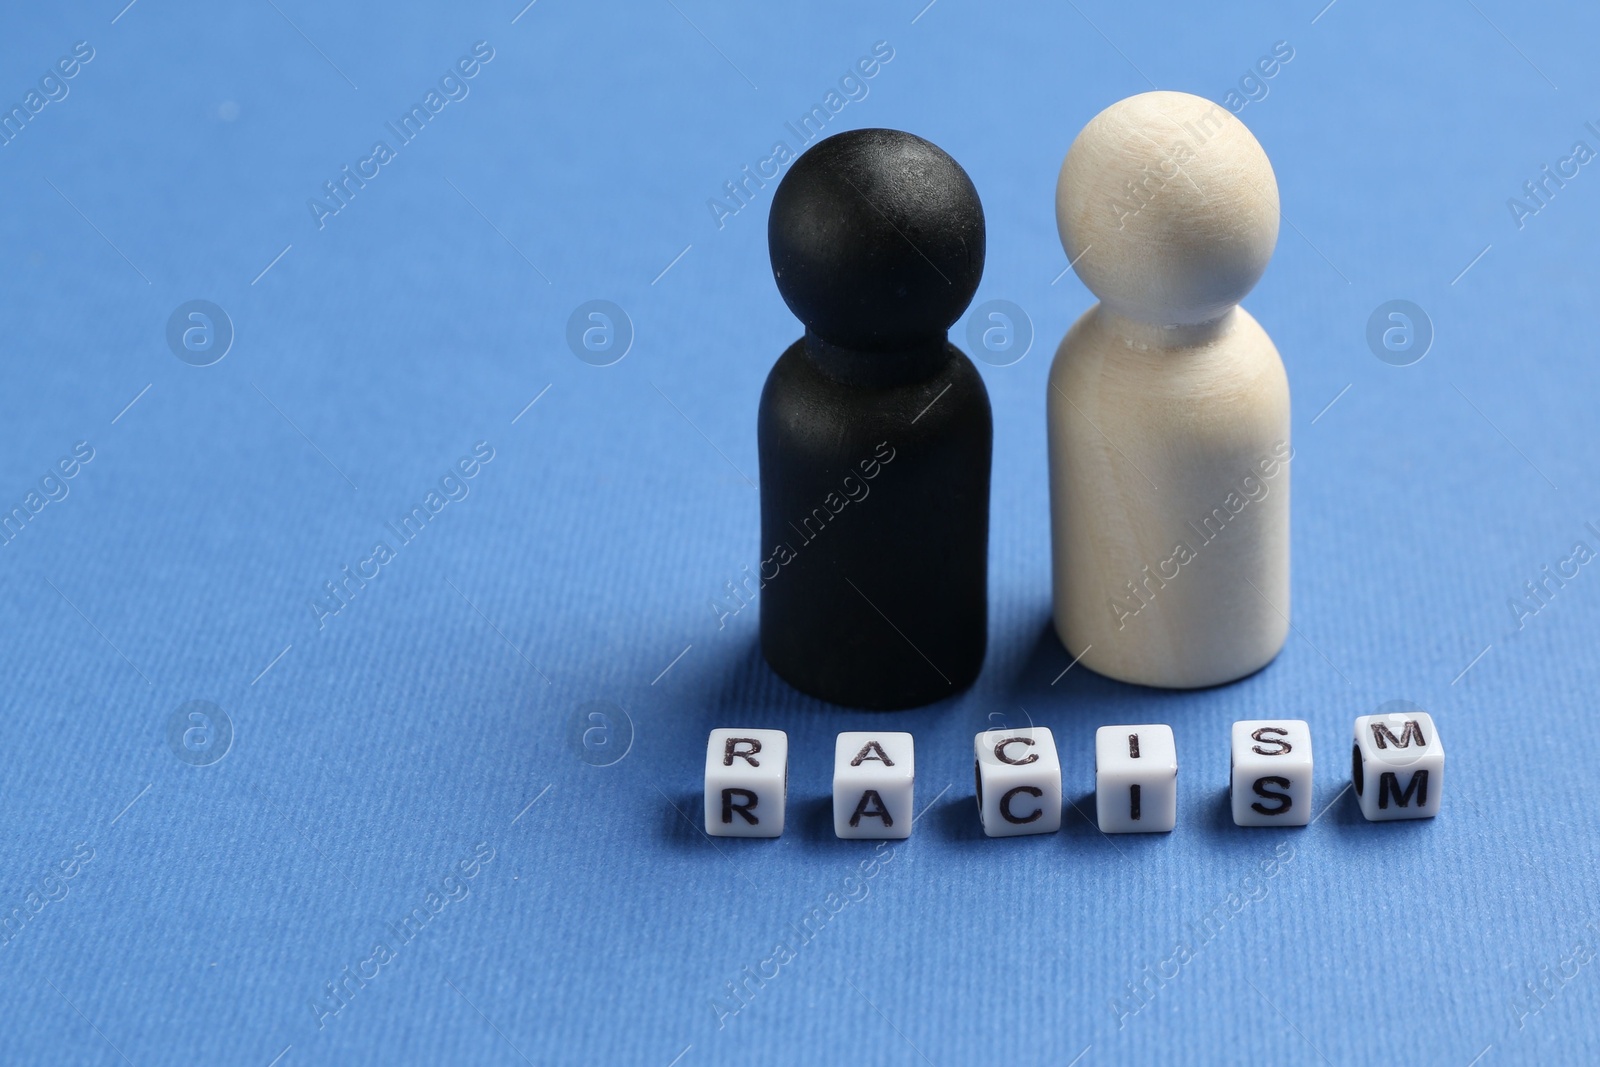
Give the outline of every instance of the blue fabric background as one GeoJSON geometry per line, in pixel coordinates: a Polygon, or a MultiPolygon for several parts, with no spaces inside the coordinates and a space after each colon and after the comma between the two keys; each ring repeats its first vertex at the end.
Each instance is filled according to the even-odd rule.
{"type": "Polygon", "coordinates": [[[811,1063],[1594,1062],[1600,1055],[1595,751],[1600,568],[1586,567],[1520,622],[1508,604],[1600,527],[1595,429],[1598,172],[1585,165],[1519,226],[1506,202],[1600,126],[1593,5],[1294,3],[987,5],[958,0],[764,7],[707,0],[429,4],[95,2],[8,10],[0,37],[0,102],[17,103],[81,40],[94,55],[0,150],[0,504],[17,507],[78,441],[94,454],[1,549],[0,914],[17,914],[0,947],[0,1061],[43,1063],[811,1063]],[[754,416],[764,374],[800,330],[772,286],[764,243],[770,184],[719,226],[708,204],[882,40],[894,55],[826,127],[899,126],[933,139],[968,168],[988,212],[989,267],[977,301],[1012,300],[1032,317],[1032,351],[1011,367],[980,363],[996,412],[989,658],[972,692],[928,709],[875,717],[821,706],[785,688],[759,659],[755,606],[719,620],[711,603],[759,557],[754,416]],[[1107,103],[1155,85],[1223,99],[1279,40],[1295,54],[1240,112],[1276,165],[1285,218],[1275,262],[1246,303],[1283,351],[1295,399],[1293,634],[1278,661],[1246,682],[1193,694],[1140,690],[1075,670],[1050,632],[1043,396],[1053,346],[1092,299],[1069,271],[1053,228],[1053,182],[1070,139],[1107,103]],[[1351,720],[1399,698],[1433,712],[1450,757],[1437,821],[1369,826],[1345,790],[1351,720]],[[1032,720],[1057,732],[1071,806],[1058,836],[990,842],[978,830],[968,764],[975,731],[1032,720]],[[710,842],[696,827],[705,735],[720,724],[783,728],[791,736],[790,829],[779,841],[710,842]],[[1318,751],[1316,824],[1293,833],[1235,829],[1224,804],[1229,722],[1288,714],[1311,721],[1318,751]],[[833,734],[875,724],[916,734],[921,822],[893,849],[833,839],[827,801],[833,734]],[[1171,836],[1105,838],[1091,825],[1093,728],[1118,721],[1172,723],[1181,761],[1179,826],[1171,836]],[[1395,368],[1368,350],[1367,317],[1391,298],[1421,304],[1437,333],[1425,360],[1395,368]],[[594,298],[622,306],[637,336],[621,362],[597,368],[568,349],[567,317],[594,298]],[[221,306],[236,333],[225,359],[197,368],[168,348],[167,319],[194,298],[221,306]],[[386,129],[482,40],[494,54],[408,145],[386,129]],[[480,441],[493,453],[409,545],[389,532],[480,441]],[[320,227],[307,202],[383,138],[395,154],[320,227]],[[395,554],[335,615],[310,606],[382,540],[395,554]],[[188,701],[213,702],[232,725],[224,758],[203,732],[168,737],[188,701]]]}

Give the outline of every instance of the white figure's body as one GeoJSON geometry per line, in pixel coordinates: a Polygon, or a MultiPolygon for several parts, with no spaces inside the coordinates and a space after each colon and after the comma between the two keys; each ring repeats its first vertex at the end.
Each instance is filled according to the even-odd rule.
{"type": "Polygon", "coordinates": [[[1152,92],[1120,101],[1093,119],[1071,146],[1057,188],[1057,221],[1064,246],[1081,279],[1102,301],[1082,316],[1063,339],[1050,372],[1047,403],[1051,493],[1055,628],[1068,651],[1098,673],[1137,684],[1184,689],[1219,684],[1256,672],[1280,651],[1288,630],[1290,405],[1286,373],[1267,333],[1237,303],[1259,280],[1277,240],[1279,207],[1275,177],[1260,145],[1235,117],[1209,101],[1182,93],[1152,92]]]}

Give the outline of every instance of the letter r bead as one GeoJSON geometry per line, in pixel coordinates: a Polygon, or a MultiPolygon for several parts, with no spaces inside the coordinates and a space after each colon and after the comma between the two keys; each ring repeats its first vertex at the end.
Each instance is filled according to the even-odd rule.
{"type": "Polygon", "coordinates": [[[715,729],[709,735],[705,765],[705,832],[712,836],[735,837],[779,837],[784,830],[787,778],[787,737],[783,731],[767,730],[715,729]]]}

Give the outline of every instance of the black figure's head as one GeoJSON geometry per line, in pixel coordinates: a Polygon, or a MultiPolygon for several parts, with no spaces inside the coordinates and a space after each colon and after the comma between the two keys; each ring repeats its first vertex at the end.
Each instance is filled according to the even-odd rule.
{"type": "Polygon", "coordinates": [[[887,129],[864,129],[837,134],[814,145],[793,163],[775,193],[769,216],[769,251],[778,288],[787,305],[813,335],[844,349],[886,351],[940,342],[967,307],[979,285],[985,257],[985,223],[979,196],[965,171],[939,147],[913,134],[887,129]]]}

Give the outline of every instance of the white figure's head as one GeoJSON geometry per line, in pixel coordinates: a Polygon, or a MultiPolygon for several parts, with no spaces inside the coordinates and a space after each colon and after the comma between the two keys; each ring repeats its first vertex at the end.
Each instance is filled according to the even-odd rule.
{"type": "Polygon", "coordinates": [[[1213,320],[1235,306],[1258,282],[1274,250],[1279,228],[1279,199],[1275,176],[1265,152],[1247,128],[1223,107],[1202,98],[1180,92],[1158,91],[1133,96],[1111,105],[1091,120],[1074,141],[1061,167],[1056,194],[1057,227],[1067,256],[1088,288],[1111,310],[1137,320],[1163,326],[1190,325],[1213,320]]]}

